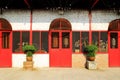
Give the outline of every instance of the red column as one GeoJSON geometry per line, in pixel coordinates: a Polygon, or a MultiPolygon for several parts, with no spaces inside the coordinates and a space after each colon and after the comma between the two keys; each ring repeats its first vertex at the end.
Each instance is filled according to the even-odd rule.
{"type": "Polygon", "coordinates": [[[32,45],[32,8],[30,11],[30,45],[32,45]]]}
{"type": "Polygon", "coordinates": [[[0,29],[2,29],[2,25],[0,21],[0,29]]]}
{"type": "Polygon", "coordinates": [[[89,44],[92,44],[92,32],[91,28],[92,18],[92,14],[90,9],[88,16],[89,18],[89,44]]]}
{"type": "Polygon", "coordinates": [[[120,31],[120,20],[118,20],[118,28],[120,31]]]}

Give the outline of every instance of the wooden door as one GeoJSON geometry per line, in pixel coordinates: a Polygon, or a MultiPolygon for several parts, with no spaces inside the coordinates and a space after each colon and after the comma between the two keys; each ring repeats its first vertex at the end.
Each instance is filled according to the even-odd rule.
{"type": "Polygon", "coordinates": [[[72,65],[72,40],[71,42],[72,38],[71,40],[72,35],[70,34],[73,32],[69,31],[65,30],[66,31],[62,30],[64,31],[58,30],[54,30],[56,31],[50,31],[49,38],[49,45],[50,59],[50,67],[71,67],[72,65]]]}
{"type": "Polygon", "coordinates": [[[11,67],[12,65],[12,45],[11,47],[12,43],[12,36],[11,38],[12,34],[12,33],[8,31],[0,31],[0,67],[11,67]]]}
{"type": "Polygon", "coordinates": [[[118,31],[113,32],[115,31],[111,32],[109,32],[109,39],[108,37],[109,41],[109,66],[112,67],[120,67],[120,32],[118,31]]]}

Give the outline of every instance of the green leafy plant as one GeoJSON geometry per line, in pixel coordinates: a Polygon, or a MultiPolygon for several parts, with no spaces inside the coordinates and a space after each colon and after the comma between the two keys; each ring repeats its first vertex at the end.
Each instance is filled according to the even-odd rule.
{"type": "Polygon", "coordinates": [[[96,56],[96,52],[98,48],[97,47],[96,45],[87,45],[85,48],[85,52],[87,53],[86,56],[89,57],[95,57],[96,56]]]}
{"type": "Polygon", "coordinates": [[[27,58],[28,56],[32,56],[37,50],[35,46],[33,45],[29,45],[27,44],[22,47],[22,48],[24,52],[25,53],[26,53],[27,58]]]}

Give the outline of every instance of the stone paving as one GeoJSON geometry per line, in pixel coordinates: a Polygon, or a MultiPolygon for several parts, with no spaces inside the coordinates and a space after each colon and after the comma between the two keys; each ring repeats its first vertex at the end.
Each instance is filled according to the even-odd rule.
{"type": "Polygon", "coordinates": [[[25,70],[21,68],[0,68],[0,80],[120,80],[120,67],[118,68],[112,68],[104,69],[90,70],[83,68],[37,68],[33,70],[25,70]]]}

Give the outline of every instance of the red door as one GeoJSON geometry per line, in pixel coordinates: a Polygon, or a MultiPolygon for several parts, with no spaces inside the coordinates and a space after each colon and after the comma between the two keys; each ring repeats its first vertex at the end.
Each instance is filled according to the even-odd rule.
{"type": "Polygon", "coordinates": [[[71,44],[72,40],[71,42],[72,35],[71,31],[67,30],[51,30],[49,36],[49,45],[50,59],[50,67],[71,67],[72,65],[72,42],[71,44]]]}
{"type": "Polygon", "coordinates": [[[119,31],[117,32],[109,32],[109,66],[112,67],[120,67],[120,32],[119,31]]]}
{"type": "Polygon", "coordinates": [[[12,45],[11,41],[12,43],[12,36],[11,38],[12,33],[8,31],[0,31],[0,67],[11,67],[12,65],[12,48],[11,43],[12,45]]]}

